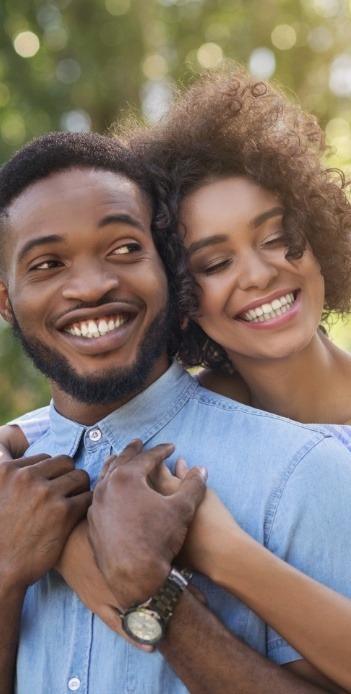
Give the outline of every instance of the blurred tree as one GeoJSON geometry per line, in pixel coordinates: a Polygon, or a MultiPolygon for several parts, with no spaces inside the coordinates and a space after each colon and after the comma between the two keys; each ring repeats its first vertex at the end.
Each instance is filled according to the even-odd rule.
{"type": "MultiPolygon", "coordinates": [[[[297,95],[303,106],[316,114],[337,151],[335,162],[345,166],[351,162],[351,50],[350,0],[46,0],[3,0],[0,6],[0,162],[7,160],[19,146],[41,133],[57,129],[106,131],[114,120],[130,105],[140,108],[149,119],[157,119],[168,104],[172,85],[180,82],[186,85],[197,72],[216,67],[223,58],[233,58],[246,64],[257,77],[276,79],[297,95]]],[[[37,406],[48,399],[47,387],[21,355],[8,329],[2,323],[0,351],[0,420],[4,421],[18,412],[37,406]]]]}

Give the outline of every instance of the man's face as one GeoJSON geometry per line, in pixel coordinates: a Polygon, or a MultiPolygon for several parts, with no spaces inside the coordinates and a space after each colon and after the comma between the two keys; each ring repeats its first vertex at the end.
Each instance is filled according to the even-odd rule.
{"type": "Polygon", "coordinates": [[[26,351],[36,364],[53,382],[54,397],[56,386],[77,400],[86,403],[112,404],[127,399],[154,380],[167,368],[168,362],[165,348],[168,330],[168,287],[164,269],[154,245],[150,229],[151,213],[149,205],[136,185],[124,176],[103,170],[73,168],[39,181],[26,189],[10,206],[6,256],[7,270],[2,299],[2,313],[13,325],[26,351]],[[6,296],[8,309],[4,310],[6,296]]]}

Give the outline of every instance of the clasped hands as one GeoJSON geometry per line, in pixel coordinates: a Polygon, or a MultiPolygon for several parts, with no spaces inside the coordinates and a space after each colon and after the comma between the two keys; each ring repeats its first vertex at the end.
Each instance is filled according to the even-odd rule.
{"type": "MultiPolygon", "coordinates": [[[[43,455],[0,463],[0,520],[3,528],[0,540],[0,575],[23,591],[54,566],[89,609],[96,614],[114,631],[121,633],[119,612],[133,604],[143,602],[155,593],[168,575],[173,561],[181,549],[185,564],[201,570],[207,569],[201,563],[206,555],[202,550],[212,530],[214,517],[222,519],[228,513],[211,489],[206,491],[206,470],[196,467],[189,470],[183,460],[176,463],[176,476],[172,475],[162,462],[174,452],[173,444],[161,444],[143,452],[140,439],[129,444],[119,456],[111,456],[104,464],[93,495],[89,490],[88,473],[75,469],[73,461],[67,456],[50,457],[43,455]]],[[[219,545],[215,537],[213,545],[219,545]]]]}

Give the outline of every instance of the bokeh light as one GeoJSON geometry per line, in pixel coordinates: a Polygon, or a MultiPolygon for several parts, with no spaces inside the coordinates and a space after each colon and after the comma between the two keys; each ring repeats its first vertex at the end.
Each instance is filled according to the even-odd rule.
{"type": "Polygon", "coordinates": [[[296,43],[297,38],[295,29],[291,26],[287,24],[281,24],[274,28],[271,34],[271,40],[274,46],[280,50],[287,50],[292,48],[296,43]]]}
{"type": "Polygon", "coordinates": [[[81,75],[81,69],[79,63],[73,59],[68,58],[60,61],[56,68],[56,73],[57,79],[61,82],[65,84],[72,84],[78,80],[81,75]]]}
{"type": "Polygon", "coordinates": [[[336,157],[343,163],[351,159],[351,140],[350,125],[348,121],[343,118],[338,117],[330,120],[328,122],[325,129],[327,141],[336,149],[336,157]]]}
{"type": "Polygon", "coordinates": [[[170,83],[165,80],[160,80],[158,81],[149,81],[144,84],[141,89],[141,95],[142,111],[145,117],[151,122],[158,122],[160,119],[168,110],[171,98],[171,88],[170,83]]]}
{"type": "Polygon", "coordinates": [[[61,125],[64,130],[72,132],[89,132],[91,129],[91,119],[88,113],[81,109],[77,109],[64,113],[61,119],[61,125]]]}
{"type": "Polygon", "coordinates": [[[319,26],[315,27],[311,30],[308,42],[310,47],[314,52],[321,53],[330,49],[334,42],[334,38],[331,30],[325,26],[319,26]]]}
{"type": "Polygon", "coordinates": [[[9,116],[5,117],[1,124],[1,134],[5,142],[10,145],[16,146],[20,145],[24,141],[26,134],[26,130],[24,120],[22,116],[18,113],[13,112],[9,116]]]}
{"type": "Polygon", "coordinates": [[[338,13],[341,8],[344,1],[340,2],[340,0],[313,0],[313,6],[316,13],[320,16],[327,18],[331,18],[338,14],[338,13]]]}
{"type": "Polygon", "coordinates": [[[17,34],[14,39],[13,44],[15,50],[17,54],[24,58],[30,58],[34,56],[39,51],[40,45],[39,39],[37,35],[30,31],[24,31],[17,34]]]}
{"type": "Polygon", "coordinates": [[[276,63],[275,56],[272,50],[265,47],[257,47],[251,54],[249,58],[248,65],[250,72],[256,77],[262,79],[268,79],[274,74],[276,67],[276,63]]]}
{"type": "Polygon", "coordinates": [[[127,13],[130,8],[130,0],[105,0],[105,6],[108,12],[112,15],[116,16],[120,16],[127,13]]]}
{"type": "Polygon", "coordinates": [[[197,54],[197,58],[200,65],[205,68],[209,69],[217,67],[223,59],[223,50],[217,43],[209,42],[204,44],[198,49],[197,54]]]}
{"type": "Polygon", "coordinates": [[[0,108],[3,108],[8,102],[10,98],[10,93],[9,89],[6,84],[0,82],[0,108]]]}
{"type": "Polygon", "coordinates": [[[223,24],[219,23],[214,23],[209,25],[205,32],[205,37],[208,42],[212,42],[225,41],[229,40],[230,36],[230,31],[228,27],[223,24]]]}
{"type": "Polygon", "coordinates": [[[343,97],[351,96],[351,55],[345,54],[340,54],[335,57],[330,66],[329,77],[329,86],[332,92],[338,96],[343,97]]]}
{"type": "Polygon", "coordinates": [[[47,29],[59,26],[61,19],[61,13],[56,3],[52,2],[48,2],[41,5],[38,9],[36,15],[38,23],[43,29],[47,29]]]}
{"type": "Polygon", "coordinates": [[[44,42],[47,48],[52,51],[59,51],[63,49],[66,45],[68,40],[68,36],[67,31],[62,27],[56,26],[47,28],[44,33],[44,42]]]}
{"type": "Polygon", "coordinates": [[[146,57],[142,64],[142,70],[144,74],[148,79],[153,80],[157,80],[162,78],[166,76],[168,71],[168,64],[166,60],[162,55],[158,54],[154,54],[146,57]]]}

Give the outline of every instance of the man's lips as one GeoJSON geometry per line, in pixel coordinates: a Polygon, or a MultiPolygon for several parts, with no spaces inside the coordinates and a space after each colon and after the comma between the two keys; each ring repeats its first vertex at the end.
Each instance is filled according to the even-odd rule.
{"type": "Polygon", "coordinates": [[[116,329],[137,315],[143,307],[134,302],[116,302],[105,304],[99,307],[79,308],[65,312],[52,321],[52,325],[56,330],[76,335],[77,328],[83,335],[87,331],[93,335],[97,331],[105,334],[116,329]]]}

